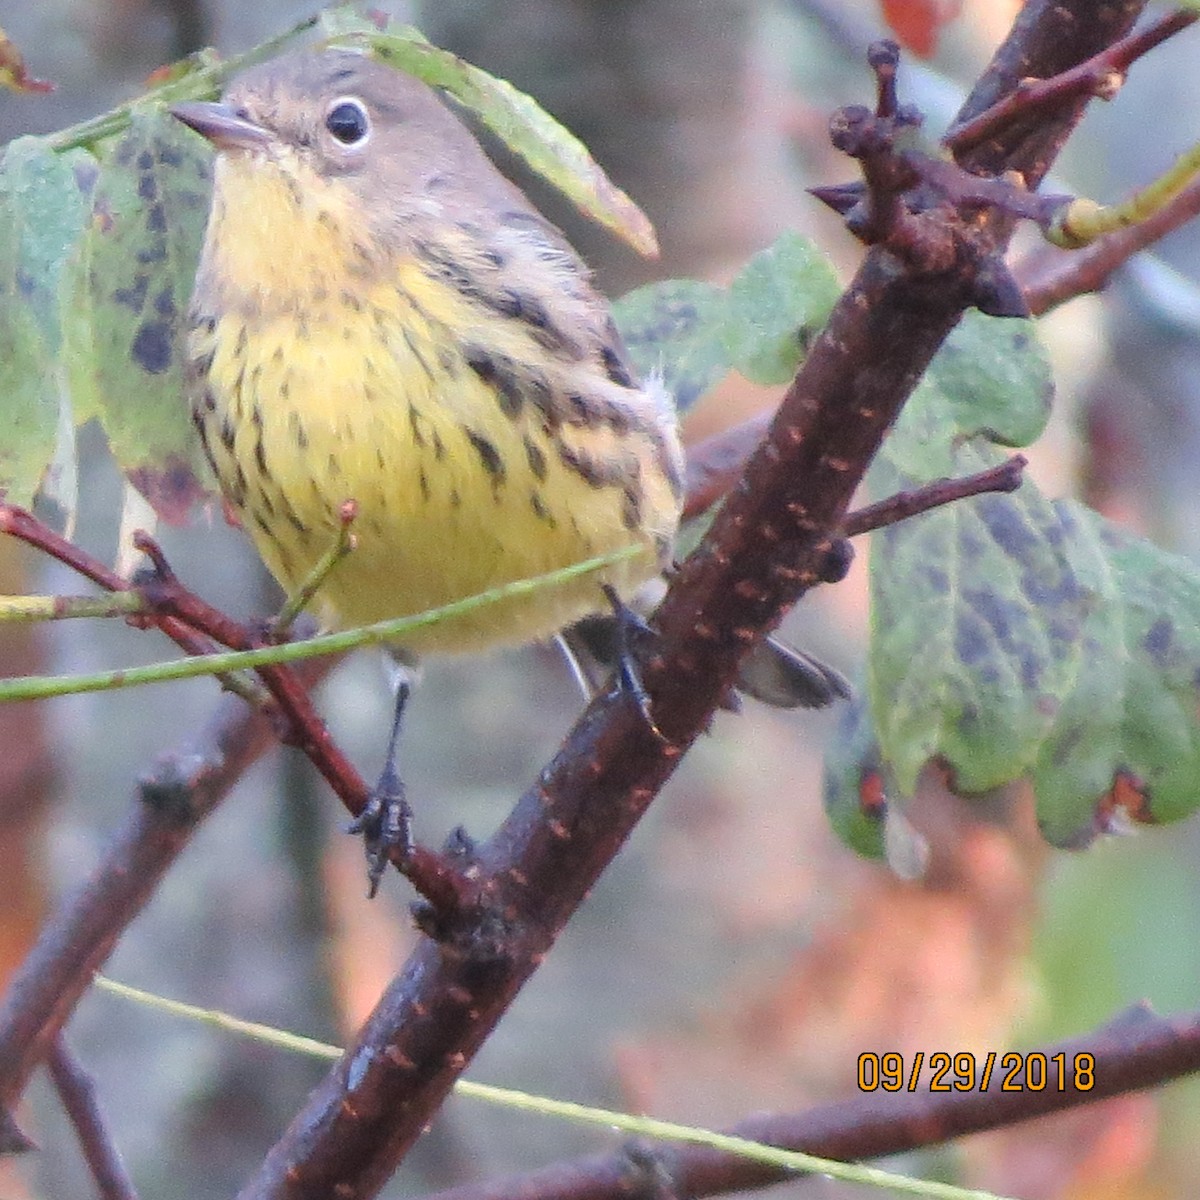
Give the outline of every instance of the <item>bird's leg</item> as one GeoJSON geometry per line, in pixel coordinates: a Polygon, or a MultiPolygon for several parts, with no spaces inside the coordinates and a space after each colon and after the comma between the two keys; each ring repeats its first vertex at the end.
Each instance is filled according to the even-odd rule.
{"type": "Polygon", "coordinates": [[[634,700],[649,729],[660,740],[666,740],[653,718],[648,695],[641,677],[638,654],[658,637],[657,632],[638,614],[627,605],[610,585],[604,584],[603,590],[613,611],[616,630],[616,674],[619,688],[634,700]]]}
{"type": "Polygon", "coordinates": [[[364,841],[370,898],[374,897],[392,852],[397,849],[406,857],[411,854],[414,846],[411,827],[412,811],[406,799],[404,785],[397,768],[396,761],[403,714],[410,692],[410,683],[405,679],[400,679],[397,684],[393,721],[387,747],[385,764],[363,810],[347,827],[347,832],[361,835],[364,841]]]}

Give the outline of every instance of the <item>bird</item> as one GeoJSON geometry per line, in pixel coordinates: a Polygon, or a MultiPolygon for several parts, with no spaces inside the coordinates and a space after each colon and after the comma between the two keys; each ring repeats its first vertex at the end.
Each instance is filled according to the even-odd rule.
{"type": "MultiPolygon", "coordinates": [[[[674,405],[661,381],[637,378],[604,297],[569,242],[492,163],[472,133],[428,85],[356,49],[297,51],[252,68],[232,81],[219,102],[177,103],[171,112],[216,148],[211,205],[188,315],[186,386],[192,421],[221,491],[285,592],[299,589],[337,537],[344,503],[353,501],[355,548],[324,577],[314,602],[327,626],[352,627],[416,613],[590,559],[625,553],[594,572],[421,627],[389,649],[402,668],[387,760],[390,768],[413,670],[424,655],[475,653],[550,637],[579,620],[626,619],[628,602],[669,563],[683,498],[683,457],[674,405]]],[[[386,767],[365,829],[374,887],[391,838],[406,836],[404,788],[386,767]]],[[[808,674],[814,703],[828,703],[833,675],[808,674]]]]}

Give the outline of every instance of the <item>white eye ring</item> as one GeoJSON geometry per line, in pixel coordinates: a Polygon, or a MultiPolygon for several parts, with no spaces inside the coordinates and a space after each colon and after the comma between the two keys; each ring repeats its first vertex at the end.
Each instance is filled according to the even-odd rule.
{"type": "Polygon", "coordinates": [[[337,142],[348,148],[358,148],[365,144],[371,134],[371,123],[366,107],[356,96],[342,96],[332,101],[327,108],[324,123],[326,129],[337,142]]]}

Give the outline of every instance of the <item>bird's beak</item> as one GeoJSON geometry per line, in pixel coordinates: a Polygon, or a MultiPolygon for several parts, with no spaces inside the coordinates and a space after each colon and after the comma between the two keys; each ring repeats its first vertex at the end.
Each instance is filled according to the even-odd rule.
{"type": "Polygon", "coordinates": [[[265,145],[270,137],[269,130],[240,115],[226,104],[207,102],[187,102],[172,106],[170,112],[178,119],[222,150],[251,149],[265,145]]]}

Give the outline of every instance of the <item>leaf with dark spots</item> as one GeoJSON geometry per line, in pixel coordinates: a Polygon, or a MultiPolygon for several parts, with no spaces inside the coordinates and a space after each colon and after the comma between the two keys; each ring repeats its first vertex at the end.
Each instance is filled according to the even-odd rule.
{"type": "Polygon", "coordinates": [[[930,563],[923,569],[928,586],[937,594],[948,594],[950,587],[950,580],[946,572],[936,565],[930,563]]]}
{"type": "Polygon", "coordinates": [[[1173,636],[1173,623],[1169,618],[1164,616],[1155,621],[1142,640],[1142,645],[1154,665],[1161,668],[1167,665],[1172,644],[1173,636]]]}
{"type": "MultiPolygon", "coordinates": [[[[1087,594],[1074,578],[1073,564],[1044,534],[1060,517],[1030,484],[1010,495],[978,497],[888,527],[876,540],[871,563],[872,614],[869,687],[880,746],[902,792],[911,791],[924,764],[936,757],[944,760],[967,793],[984,792],[1031,769],[1078,669],[1081,634],[1088,611],[1087,594]],[[1054,624],[1025,598],[1020,581],[1028,574],[1046,581],[1048,593],[1058,598],[1054,624]]],[[[991,464],[995,451],[967,442],[954,449],[955,474],[966,474],[991,464]]],[[[908,487],[922,481],[892,473],[893,487],[908,487]]],[[[882,482],[890,464],[886,459],[876,467],[876,483],[882,482]]]]}
{"type": "MultiPolygon", "coordinates": [[[[1085,645],[1077,678],[1041,753],[1033,777],[1042,832],[1055,844],[1079,846],[1106,828],[1098,815],[1135,780],[1138,820],[1164,822],[1188,815],[1200,805],[1200,689],[1200,572],[1188,561],[1124,531],[1074,502],[1061,502],[1056,506],[1074,530],[1072,553],[1093,598],[1084,632],[1085,645]]],[[[1131,816],[1134,810],[1124,802],[1115,807],[1131,816]]]]}
{"type": "Polygon", "coordinates": [[[721,334],[727,306],[724,292],[714,285],[695,280],[678,280],[648,285],[629,293],[614,304],[613,314],[638,377],[658,376],[674,400],[677,410],[683,413],[727,374],[731,365],[721,334]]]}
{"type": "Polygon", "coordinates": [[[168,144],[159,146],[157,150],[159,165],[176,169],[184,166],[186,161],[181,144],[174,145],[168,144]]]}
{"type": "Polygon", "coordinates": [[[697,280],[673,280],[634,290],[614,305],[614,316],[638,374],[643,378],[652,373],[661,377],[682,413],[733,369],[758,384],[783,383],[793,376],[810,342],[827,317],[838,292],[836,276],[827,259],[806,238],[788,232],[754,256],[726,290],[697,280]]]}
{"type": "Polygon", "coordinates": [[[185,318],[207,210],[208,154],[201,143],[165,112],[134,111],[128,128],[99,174],[93,205],[94,218],[80,246],[64,311],[65,357],[72,398],[78,413],[98,416],[119,464],[155,506],[167,505],[176,516],[181,499],[200,494],[199,488],[174,484],[182,464],[199,462],[200,448],[183,401],[185,318]]]}
{"type": "Polygon", "coordinates": [[[1014,646],[1014,632],[1019,622],[1020,612],[1016,605],[1011,605],[997,592],[988,587],[964,587],[962,594],[966,609],[975,615],[983,624],[1002,650],[1012,650],[1014,646]]]}
{"type": "Polygon", "coordinates": [[[1053,392],[1049,362],[1031,321],[989,317],[973,311],[967,313],[942,347],[906,405],[885,446],[884,454],[895,468],[913,479],[930,480],[956,473],[955,446],[975,438],[1005,446],[1024,446],[1035,440],[1045,427],[1053,392]]]}
{"type": "Polygon", "coordinates": [[[1007,554],[1019,559],[1027,557],[1035,548],[1035,544],[1043,534],[1030,528],[1021,518],[1021,514],[1015,506],[1004,503],[1005,497],[1000,495],[988,495],[979,498],[976,506],[978,517],[993,542],[1007,554]]]}
{"type": "Polygon", "coordinates": [[[132,357],[141,368],[151,375],[158,375],[167,371],[172,363],[172,328],[168,323],[161,321],[148,321],[139,326],[131,348],[132,357]]]}
{"type": "Polygon", "coordinates": [[[113,301],[135,313],[140,313],[145,305],[150,283],[150,275],[145,272],[139,272],[134,278],[130,287],[113,289],[112,296],[113,301]]]}
{"type": "Polygon", "coordinates": [[[988,649],[988,640],[980,623],[969,614],[963,613],[958,616],[955,627],[954,650],[961,662],[969,667],[982,662],[986,657],[988,649]]]}
{"type": "MultiPolygon", "coordinates": [[[[1200,575],[1192,565],[1114,526],[1074,502],[1048,503],[1028,479],[1015,494],[982,496],[894,525],[877,537],[871,564],[872,616],[869,691],[881,759],[839,766],[850,778],[881,763],[902,795],[911,790],[926,763],[941,763],[964,796],[1029,777],[1043,834],[1054,845],[1078,847],[1125,820],[1164,822],[1192,813],[1200,801],[1200,575]]],[[[894,448],[887,445],[871,472],[877,493],[928,482],[899,468],[922,459],[911,433],[954,428],[953,419],[930,402],[894,448]]],[[[947,438],[938,474],[969,474],[1002,457],[982,438],[947,438]]],[[[826,784],[843,790],[851,785],[844,779],[826,784]]]]}

